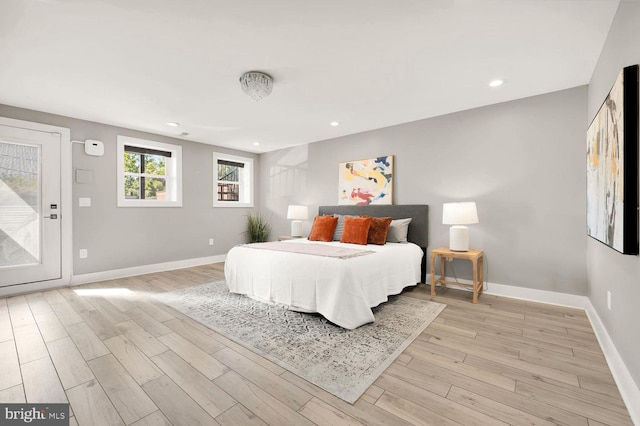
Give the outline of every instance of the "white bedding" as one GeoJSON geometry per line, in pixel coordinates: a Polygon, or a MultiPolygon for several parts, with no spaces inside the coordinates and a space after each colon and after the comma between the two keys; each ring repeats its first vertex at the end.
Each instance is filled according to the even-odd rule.
{"type": "MultiPolygon", "coordinates": [[[[383,246],[369,245],[365,248],[377,253],[346,259],[342,259],[293,253],[254,249],[238,246],[231,249],[227,255],[225,265],[225,278],[231,292],[242,294],[263,302],[284,304],[295,310],[319,313],[332,322],[347,329],[353,329],[375,320],[371,308],[388,300],[388,296],[400,293],[404,287],[415,285],[420,281],[422,250],[413,243],[400,244],[389,243],[383,246]]],[[[365,246],[335,242],[319,243],[364,249],[365,246]]],[[[285,241],[290,244],[300,244],[309,243],[305,238],[285,241]]]]}

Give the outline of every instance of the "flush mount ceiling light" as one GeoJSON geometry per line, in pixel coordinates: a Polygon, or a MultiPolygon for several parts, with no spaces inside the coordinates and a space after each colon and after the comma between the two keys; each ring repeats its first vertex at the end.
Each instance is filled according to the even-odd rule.
{"type": "Polygon", "coordinates": [[[243,91],[257,102],[271,93],[273,85],[273,78],[269,75],[265,73],[257,71],[249,71],[242,75],[239,80],[243,91]]]}
{"type": "Polygon", "coordinates": [[[165,124],[168,126],[174,127],[178,127],[180,124],[176,122],[166,122],[165,124]]]}
{"type": "Polygon", "coordinates": [[[330,126],[335,127],[339,126],[341,124],[337,121],[332,121],[331,123],[330,121],[330,126]]]}
{"type": "Polygon", "coordinates": [[[496,87],[501,86],[504,82],[503,80],[499,79],[494,79],[496,80],[492,80],[489,84],[490,87],[496,87]]]}

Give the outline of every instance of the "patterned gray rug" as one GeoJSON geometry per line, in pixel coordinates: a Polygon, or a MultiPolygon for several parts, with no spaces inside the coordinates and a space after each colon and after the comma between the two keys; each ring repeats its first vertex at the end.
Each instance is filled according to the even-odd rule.
{"type": "Polygon", "coordinates": [[[350,403],[354,403],[393,361],[437,316],[446,305],[404,296],[392,296],[389,301],[373,309],[376,321],[353,330],[346,330],[331,323],[319,314],[307,314],[290,311],[283,305],[261,303],[244,296],[230,293],[224,280],[208,284],[156,295],[155,298],[268,359],[284,368],[350,403]]]}

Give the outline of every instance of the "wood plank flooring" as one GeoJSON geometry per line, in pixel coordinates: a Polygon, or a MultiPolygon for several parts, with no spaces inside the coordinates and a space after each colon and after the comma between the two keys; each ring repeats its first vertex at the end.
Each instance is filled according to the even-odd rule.
{"type": "MultiPolygon", "coordinates": [[[[350,405],[150,297],[154,294],[223,279],[223,264],[215,264],[0,299],[0,402],[71,402],[72,424],[85,425],[424,425],[632,425],[630,418],[584,311],[485,295],[473,306],[470,293],[451,289],[439,290],[434,300],[448,305],[441,315],[410,345],[355,404],[350,405]],[[112,289],[109,293],[90,292],[80,295],[75,290],[93,290],[112,289]]],[[[429,286],[423,285],[405,291],[404,295],[431,301],[429,286]]]]}

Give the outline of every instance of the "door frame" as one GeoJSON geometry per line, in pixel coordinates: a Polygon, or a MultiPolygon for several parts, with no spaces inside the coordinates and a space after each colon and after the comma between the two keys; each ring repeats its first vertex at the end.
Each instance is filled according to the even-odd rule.
{"type": "Polygon", "coordinates": [[[0,117],[0,125],[30,130],[40,131],[60,134],[60,190],[61,248],[61,278],[57,279],[23,284],[12,285],[0,288],[0,297],[37,291],[70,285],[72,275],[72,213],[73,209],[72,184],[72,154],[70,134],[70,129],[57,126],[9,118],[0,117]]]}

